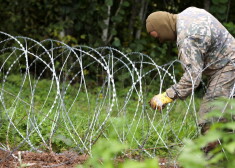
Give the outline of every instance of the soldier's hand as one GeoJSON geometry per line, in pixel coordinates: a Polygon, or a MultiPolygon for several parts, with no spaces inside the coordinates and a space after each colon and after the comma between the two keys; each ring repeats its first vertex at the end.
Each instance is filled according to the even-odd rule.
{"type": "Polygon", "coordinates": [[[151,107],[155,110],[156,109],[160,110],[167,104],[173,101],[173,99],[169,98],[166,94],[166,92],[164,92],[164,93],[156,95],[151,99],[149,103],[151,107]]]}

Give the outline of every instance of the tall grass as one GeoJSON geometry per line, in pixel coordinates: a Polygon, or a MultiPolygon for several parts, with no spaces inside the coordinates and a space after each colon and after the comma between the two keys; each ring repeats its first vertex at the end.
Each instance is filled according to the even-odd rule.
{"type": "MultiPolygon", "coordinates": [[[[183,138],[188,138],[190,139],[198,137],[194,110],[201,104],[199,99],[194,99],[194,104],[188,105],[191,100],[181,101],[172,104],[161,112],[151,110],[147,100],[151,97],[151,93],[146,94],[146,102],[138,103],[138,97],[134,92],[127,101],[126,90],[117,90],[117,99],[111,113],[109,113],[109,109],[110,101],[105,92],[101,87],[94,87],[87,92],[77,84],[74,84],[69,87],[63,98],[64,102],[57,101],[54,105],[57,93],[55,84],[51,80],[43,79],[36,82],[37,86],[33,96],[30,87],[30,80],[26,81],[21,87],[22,79],[20,75],[10,75],[4,85],[4,100],[1,109],[0,143],[9,147],[9,149],[27,150],[31,149],[30,143],[37,147],[37,149],[48,151],[50,149],[56,152],[60,152],[65,150],[74,149],[82,153],[89,152],[89,149],[84,149],[83,142],[88,146],[95,144],[99,138],[112,139],[128,144],[129,152],[140,155],[149,156],[153,156],[158,155],[166,157],[176,157],[179,153],[182,143],[183,138]],[[35,123],[39,125],[35,129],[35,123]],[[22,93],[17,97],[18,92],[22,93]],[[36,132],[38,128],[40,133],[36,132]],[[51,108],[53,104],[55,108],[51,108]]],[[[31,85],[36,84],[32,82],[31,85]]]]}

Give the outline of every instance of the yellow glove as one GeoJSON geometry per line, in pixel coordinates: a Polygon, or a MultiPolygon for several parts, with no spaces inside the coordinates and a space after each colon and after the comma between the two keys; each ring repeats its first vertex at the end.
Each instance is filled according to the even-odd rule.
{"type": "Polygon", "coordinates": [[[163,108],[166,104],[171,102],[174,100],[170,98],[166,95],[166,92],[164,92],[164,93],[156,95],[151,99],[149,103],[151,107],[155,110],[157,108],[159,110],[163,108]]]}

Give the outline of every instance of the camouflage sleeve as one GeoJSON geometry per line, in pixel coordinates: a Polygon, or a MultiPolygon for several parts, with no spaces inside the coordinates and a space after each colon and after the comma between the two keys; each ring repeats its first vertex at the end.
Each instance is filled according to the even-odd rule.
{"type": "Polygon", "coordinates": [[[179,47],[179,58],[182,63],[185,72],[184,73],[179,82],[175,84],[165,91],[170,98],[176,99],[177,98],[184,99],[189,95],[190,95],[195,88],[199,86],[201,80],[203,67],[204,67],[203,55],[205,54],[208,42],[208,38],[204,36],[197,35],[193,35],[185,39],[184,40],[179,47]]]}

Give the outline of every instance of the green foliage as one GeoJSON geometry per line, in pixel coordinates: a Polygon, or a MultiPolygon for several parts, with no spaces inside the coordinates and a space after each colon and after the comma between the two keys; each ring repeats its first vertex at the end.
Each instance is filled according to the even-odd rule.
{"type": "MultiPolygon", "coordinates": [[[[0,21],[1,26],[0,30],[7,33],[18,36],[19,35],[30,37],[36,40],[43,40],[49,38],[60,40],[71,46],[80,45],[86,45],[92,47],[98,47],[106,45],[114,47],[125,52],[142,52],[152,57],[159,66],[177,58],[177,48],[175,44],[160,44],[159,42],[148,35],[145,29],[145,20],[147,15],[156,10],[166,10],[174,13],[178,13],[190,6],[194,6],[203,8],[202,3],[198,1],[193,2],[188,0],[184,1],[167,1],[163,3],[159,0],[153,1],[145,0],[137,1],[133,0],[119,1],[107,0],[103,1],[95,0],[82,0],[78,1],[74,0],[63,1],[57,0],[50,1],[22,0],[21,1],[17,0],[12,1],[8,0],[2,0],[0,8],[2,12],[0,14],[1,18],[5,18],[0,21]],[[107,29],[107,38],[104,42],[102,38],[104,29],[107,29]],[[103,21],[109,17],[109,22],[107,26],[103,21]],[[110,12],[108,12],[108,8],[110,8],[110,12]]],[[[213,0],[210,7],[210,12],[217,18],[225,24],[226,28],[234,35],[234,27],[233,23],[235,18],[233,12],[228,8],[232,9],[234,4],[227,0],[213,0]]],[[[10,52],[1,56],[0,64],[5,60],[10,52]]],[[[181,76],[180,72],[176,72],[177,76],[181,76]]],[[[5,65],[4,68],[7,68],[11,65],[5,65]]],[[[33,58],[28,60],[31,62],[33,58]]],[[[37,64],[39,68],[41,64],[37,64]]],[[[90,77],[94,80],[94,76],[90,77]]]]}
{"type": "Polygon", "coordinates": [[[127,160],[127,161],[123,163],[124,164],[119,167],[122,168],[158,168],[159,166],[159,165],[156,159],[147,159],[142,162],[139,162],[131,160],[127,160]]]}
{"type": "MultiPolygon", "coordinates": [[[[82,167],[89,168],[89,167],[106,168],[147,168],[145,167],[152,168],[158,168],[159,166],[158,162],[156,158],[152,159],[147,159],[143,161],[139,162],[123,158],[123,152],[130,147],[128,144],[119,142],[114,134],[111,133],[115,130],[111,129],[113,128],[109,128],[110,138],[109,140],[100,138],[96,144],[94,146],[91,153],[91,156],[87,162],[82,166],[78,166],[78,168],[82,167]]],[[[118,119],[113,119],[116,125],[118,126],[122,126],[124,121],[123,122],[122,118],[116,118],[118,119]]]]}
{"type": "MultiPolygon", "coordinates": [[[[234,136],[235,124],[231,119],[231,115],[235,115],[234,109],[229,108],[235,106],[235,102],[231,101],[227,104],[228,100],[221,100],[214,103],[218,108],[223,108],[227,106],[227,108],[222,117],[228,120],[224,123],[215,123],[211,126],[209,131],[203,136],[201,136],[193,141],[194,140],[185,139],[185,147],[179,158],[181,165],[185,168],[193,168],[216,167],[224,167],[231,168],[235,166],[235,161],[234,157],[235,153],[235,134],[234,136]],[[217,146],[206,155],[201,149],[209,143],[215,142],[220,140],[221,144],[217,146]]],[[[208,118],[215,117],[221,117],[221,111],[216,110],[208,114],[208,118]]]]}
{"type": "Polygon", "coordinates": [[[124,149],[127,147],[125,145],[118,142],[119,141],[112,140],[100,139],[93,148],[91,155],[91,159],[88,160],[85,166],[86,167],[91,167],[103,168],[101,167],[109,168],[113,167],[113,161],[114,157],[124,149]]]}
{"type": "Polygon", "coordinates": [[[185,149],[184,150],[181,154],[179,160],[182,166],[186,168],[204,168],[206,166],[206,162],[204,158],[203,152],[201,151],[199,146],[198,146],[191,140],[186,140],[184,141],[185,145],[185,149]]]}
{"type": "MultiPolygon", "coordinates": [[[[159,66],[177,58],[177,49],[175,44],[160,44],[157,40],[150,37],[145,30],[145,19],[148,14],[157,10],[166,10],[175,13],[180,12],[189,6],[203,7],[201,1],[192,1],[188,0],[180,1],[164,1],[164,3],[160,0],[152,1],[146,0],[146,5],[143,18],[139,17],[142,5],[133,0],[118,1],[110,0],[101,1],[97,0],[71,0],[65,1],[57,0],[49,1],[45,0],[41,1],[33,0],[2,0],[0,8],[1,24],[0,30],[13,35],[23,35],[40,41],[49,38],[60,40],[71,46],[83,44],[92,47],[99,47],[105,45],[109,45],[127,53],[138,51],[149,55],[159,66]],[[106,42],[102,40],[102,31],[108,27],[108,38],[106,42]],[[109,26],[104,24],[104,21],[109,15],[107,11],[110,6],[110,15],[109,26]],[[140,30],[140,39],[136,34],[140,30]]],[[[24,122],[29,114],[35,115],[39,123],[43,119],[53,103],[56,92],[51,92],[46,102],[45,98],[52,83],[45,71],[45,79],[38,82],[34,97],[35,104],[35,108],[30,111],[26,111],[28,104],[32,98],[29,88],[29,79],[26,79],[21,97],[14,102],[15,98],[11,95],[4,96],[6,104],[11,104],[5,109],[1,109],[0,132],[0,143],[7,139],[10,146],[17,146],[22,140],[19,132],[25,136],[25,129],[33,129],[33,126],[24,122]],[[9,115],[19,130],[18,133],[12,126],[8,127],[9,115]],[[45,108],[40,109],[43,103],[45,108]],[[6,139],[6,131],[9,135],[6,139]],[[22,103],[22,100],[26,100],[26,102],[22,103]]],[[[113,139],[118,139],[116,131],[111,129],[113,123],[118,128],[123,128],[122,132],[117,132],[124,135],[129,131],[134,132],[137,138],[142,138],[149,137],[144,147],[150,147],[155,146],[159,138],[157,134],[148,137],[148,130],[151,128],[150,123],[145,121],[138,127],[138,121],[133,121],[131,127],[127,127],[133,119],[132,117],[136,109],[138,97],[134,92],[125,111],[119,114],[117,109],[113,109],[114,113],[103,131],[104,135],[108,136],[109,141],[101,139],[97,143],[93,151],[93,159],[89,164],[95,167],[101,158],[104,165],[109,166],[114,166],[113,159],[128,148],[139,148],[138,144],[131,142],[132,137],[128,136],[122,141],[130,143],[128,145],[120,143],[113,139]],[[124,115],[126,113],[125,118],[115,118],[119,115],[124,115]]],[[[228,167],[234,167],[234,135],[222,131],[225,129],[234,129],[234,124],[230,122],[225,124],[218,123],[213,126],[210,132],[206,136],[200,137],[196,141],[189,140],[185,140],[186,145],[185,150],[181,155],[180,160],[182,164],[186,168],[211,166],[220,163],[228,167]],[[220,153],[215,153],[222,148],[219,147],[209,155],[212,159],[205,157],[200,149],[207,143],[219,138],[223,141],[223,148],[226,152],[226,156],[220,153]],[[229,162],[225,160],[229,158],[229,162]]],[[[164,129],[157,119],[167,114],[158,114],[152,124],[156,126],[157,131],[165,130],[161,136],[169,143],[173,142],[175,137],[175,133],[178,133],[179,138],[185,137],[191,139],[196,130],[195,126],[194,115],[190,114],[186,121],[185,127],[181,128],[180,124],[183,118],[184,114],[180,113],[186,108],[184,102],[180,102],[174,108],[169,116],[169,121],[174,129],[170,128],[168,124],[164,129]]],[[[57,152],[75,147],[72,139],[68,138],[71,130],[67,130],[62,118],[60,118],[57,127],[59,127],[54,134],[52,140],[49,134],[54,117],[56,111],[52,111],[48,121],[44,122],[39,128],[47,141],[51,141],[53,150],[57,152]]],[[[71,115],[71,122],[76,122],[76,126],[75,130],[80,133],[82,138],[86,133],[88,119],[91,114],[86,112],[94,110],[97,102],[91,95],[90,102],[91,106],[87,107],[87,95],[81,92],[79,99],[71,109],[69,115],[71,115]]],[[[233,9],[233,3],[229,4],[230,0],[212,0],[210,11],[215,17],[224,22],[225,27],[230,31],[232,35],[235,35],[234,14],[229,8],[233,9]]],[[[89,76],[87,87],[91,90],[91,94],[97,95],[101,89],[98,85],[104,80],[99,67],[92,69],[88,69],[84,70],[85,77],[89,76]],[[99,82],[94,82],[97,77],[99,82]]],[[[118,88],[122,88],[117,92],[121,106],[125,101],[125,95],[129,89],[127,86],[132,82],[128,76],[128,72],[121,72],[115,80],[118,88]]],[[[22,52],[10,50],[1,55],[0,63],[4,69],[1,71],[5,72],[11,67],[11,63],[15,61],[22,52]]],[[[9,92],[15,93],[19,93],[19,88],[22,84],[22,76],[18,75],[10,75],[7,79],[4,89],[9,92]]],[[[159,165],[153,160],[148,160],[140,162],[128,161],[118,166],[122,167],[156,167],[159,165]]],[[[64,98],[68,102],[65,107],[68,109],[76,96],[76,92],[79,87],[75,85],[69,88],[64,98]]],[[[145,81],[155,81],[146,87],[146,94],[155,92],[159,81],[154,79],[155,73],[153,71],[145,81]]],[[[39,146],[43,146],[40,137],[37,133],[32,133],[29,138],[32,142],[39,146]]],[[[15,66],[10,70],[17,73],[26,69],[26,66],[15,66]]],[[[161,156],[167,153],[166,149],[161,149],[156,152],[161,156]]],[[[62,60],[55,60],[55,67],[60,67],[62,60]]],[[[140,114],[137,112],[136,118],[142,117],[147,118],[147,114],[140,114]]],[[[103,93],[99,93],[98,101],[102,101],[103,93]]],[[[30,146],[24,145],[19,149],[26,150],[30,146]]],[[[182,72],[175,70],[176,76],[181,76],[182,72]]],[[[100,116],[99,120],[103,121],[106,116],[100,116]]],[[[35,59],[31,56],[29,56],[29,62],[35,59]]],[[[9,43],[11,47],[19,45],[9,43]]],[[[25,65],[25,62],[19,62],[20,65],[25,65]]],[[[215,112],[212,116],[221,115],[215,112]]],[[[36,66],[44,68],[40,63],[36,66]]],[[[154,117],[152,113],[149,113],[150,117],[154,117]]],[[[194,111],[190,107],[189,111],[194,111]]],[[[93,60],[87,60],[88,63],[93,60]]],[[[147,71],[149,67],[143,70],[147,71]]],[[[41,49],[37,49],[39,53],[41,49]]],[[[56,88],[53,84],[52,88],[56,88]]]]}
{"type": "MultiPolygon", "coordinates": [[[[23,80],[21,75],[12,75],[8,76],[4,85],[4,90],[12,94],[4,94],[4,101],[7,109],[1,108],[0,142],[5,142],[7,139],[8,146],[18,146],[22,139],[19,133],[26,137],[26,130],[31,131],[35,127],[26,121],[31,117],[32,122],[40,123],[47,115],[47,119],[39,127],[41,133],[47,142],[51,143],[53,151],[59,152],[76,147],[75,143],[71,137],[69,131],[73,132],[75,130],[66,127],[66,119],[62,117],[65,113],[61,113],[52,136],[51,134],[52,126],[55,118],[58,112],[55,108],[48,117],[47,114],[53,104],[56,93],[56,85],[50,80],[42,79],[36,82],[31,75],[31,85],[37,84],[33,97],[30,88],[30,83],[28,78],[25,79],[24,85],[22,85],[23,80]],[[9,117],[11,117],[13,123],[15,124],[19,131],[18,133],[15,128],[9,125],[9,117]],[[20,86],[22,86],[22,90],[20,95],[20,99],[15,99],[13,95],[20,91],[20,86]],[[29,108],[29,104],[33,99],[33,104],[32,108],[29,108]],[[49,87],[52,87],[51,91],[48,96],[49,87]]],[[[102,130],[102,134],[100,138],[104,137],[109,139],[113,139],[128,143],[128,148],[136,149],[140,146],[133,140],[133,136],[141,141],[144,141],[144,148],[151,148],[154,146],[164,146],[158,135],[152,127],[154,125],[156,131],[161,132],[161,137],[169,144],[175,142],[175,135],[178,131],[178,137],[181,138],[185,137],[192,138],[195,134],[196,128],[193,114],[189,114],[185,122],[186,126],[181,129],[181,123],[184,117],[182,111],[185,107],[184,102],[179,102],[168,116],[170,125],[165,123],[166,121],[162,119],[162,115],[166,116],[167,114],[154,113],[148,110],[142,111],[141,104],[137,111],[138,100],[138,96],[136,93],[132,93],[126,105],[126,94],[129,90],[129,88],[122,89],[122,86],[117,84],[117,94],[119,107],[114,107],[110,117],[106,122],[105,126],[102,130]],[[153,118],[151,125],[148,118],[148,117],[153,118]],[[125,103],[125,109],[120,110],[120,106],[122,108],[125,103]],[[140,123],[140,117],[142,121],[140,123]]],[[[81,90],[74,104],[72,104],[76,96],[79,86],[77,83],[67,89],[67,93],[64,97],[65,102],[65,109],[70,109],[70,111],[66,114],[70,116],[71,123],[76,123],[74,129],[78,132],[81,138],[86,137],[88,127],[94,114],[93,113],[101,101],[104,107],[100,112],[101,113],[97,119],[101,123],[103,122],[107,115],[106,107],[109,100],[104,100],[105,92],[100,92],[102,88],[92,86],[87,96],[83,91],[81,90]],[[89,105],[88,103],[87,97],[89,97],[89,105]]],[[[30,141],[44,150],[48,150],[43,144],[40,137],[36,131],[30,134],[30,141]]],[[[161,156],[166,156],[168,152],[165,148],[161,148],[155,152],[161,156]]],[[[30,147],[26,144],[21,145],[20,150],[26,150],[30,147]]],[[[140,155],[140,152],[136,152],[135,155],[140,155]]],[[[74,139],[79,142],[78,138],[74,139]]],[[[147,96],[151,96],[149,92],[147,96]]],[[[175,148],[171,148],[171,150],[175,150],[175,148]]],[[[65,82],[63,85],[67,85],[65,82]]],[[[94,127],[100,127],[98,125],[94,127]]]]}
{"type": "Polygon", "coordinates": [[[230,33],[234,36],[235,36],[235,24],[232,22],[227,22],[229,23],[224,23],[224,25],[230,33]]]}
{"type": "Polygon", "coordinates": [[[228,9],[229,5],[228,7],[228,1],[230,0],[212,0],[212,4],[210,8],[210,12],[217,18],[221,21],[227,21],[228,9]]]}
{"type": "Polygon", "coordinates": [[[158,168],[159,166],[158,162],[156,158],[152,159],[147,159],[143,161],[139,162],[132,160],[122,158],[120,163],[117,158],[122,155],[121,154],[128,146],[124,144],[122,144],[116,140],[112,139],[111,140],[103,139],[99,139],[99,140],[92,150],[92,155],[90,159],[82,166],[76,166],[79,168],[85,167],[86,168],[92,167],[103,168],[152,168],[158,168]]]}
{"type": "MultiPolygon", "coordinates": [[[[178,1],[174,3],[171,1],[163,3],[159,0],[150,3],[150,0],[142,0],[137,3],[133,0],[119,1],[107,0],[103,1],[93,0],[82,0],[78,1],[74,0],[65,1],[55,0],[51,1],[21,0],[22,1],[16,0],[12,1],[8,0],[3,0],[0,7],[1,11],[0,18],[8,18],[0,20],[1,26],[0,30],[13,35],[21,35],[30,37],[36,40],[43,40],[49,38],[60,40],[70,45],[87,45],[93,47],[99,47],[104,45],[108,45],[127,51],[138,51],[143,52],[158,59],[159,64],[164,63],[176,57],[176,53],[171,50],[170,44],[166,46],[162,47],[156,40],[151,38],[146,32],[145,27],[145,20],[147,15],[151,12],[157,10],[167,10],[176,13],[187,7],[187,3],[185,3],[178,1]],[[108,39],[105,41],[102,40],[102,32],[106,27],[108,30],[108,39]],[[109,25],[105,25],[103,21],[109,17],[109,25]],[[108,14],[108,5],[110,8],[110,14],[108,14]],[[140,38],[136,33],[140,31],[140,38]],[[169,58],[164,58],[167,54],[169,58]],[[141,10],[144,13],[140,14],[141,10]],[[143,15],[141,19],[140,15],[143,15]]],[[[201,4],[197,2],[192,3],[191,6],[197,6],[201,4]]]]}

